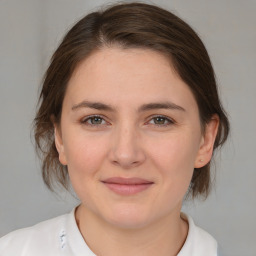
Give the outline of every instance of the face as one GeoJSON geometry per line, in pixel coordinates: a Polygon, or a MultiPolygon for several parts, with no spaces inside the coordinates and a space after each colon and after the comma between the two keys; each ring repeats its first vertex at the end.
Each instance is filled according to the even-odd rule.
{"type": "Polygon", "coordinates": [[[55,139],[61,164],[67,165],[72,185],[81,201],[81,207],[108,223],[122,227],[141,227],[157,221],[165,217],[179,214],[183,198],[188,188],[195,167],[200,168],[210,160],[216,125],[209,129],[208,137],[202,134],[199,118],[198,106],[189,88],[179,77],[175,72],[167,58],[151,50],[132,49],[106,48],[94,53],[79,65],[70,79],[64,99],[60,126],[56,126],[56,135],[55,139]]]}

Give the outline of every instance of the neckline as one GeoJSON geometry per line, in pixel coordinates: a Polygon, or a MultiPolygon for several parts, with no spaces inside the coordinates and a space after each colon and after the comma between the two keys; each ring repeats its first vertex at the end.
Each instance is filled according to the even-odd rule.
{"type": "Polygon", "coordinates": [[[68,217],[67,224],[67,239],[69,240],[69,244],[72,252],[74,255],[81,255],[92,256],[96,256],[89,247],[83,237],[77,225],[75,217],[75,211],[78,206],[77,206],[73,208],[68,217]],[[69,236],[68,235],[68,234],[73,234],[69,236]]]}
{"type": "MultiPolygon", "coordinates": [[[[73,209],[68,216],[67,223],[67,238],[69,241],[69,245],[74,255],[96,256],[89,247],[83,237],[80,231],[76,222],[75,216],[75,212],[77,207],[73,208],[73,209]],[[71,235],[69,237],[69,234],[73,234],[71,235]]],[[[181,249],[177,255],[178,256],[196,255],[195,254],[195,245],[197,233],[196,232],[196,227],[192,218],[186,214],[182,212],[181,213],[180,215],[183,220],[187,221],[188,225],[188,233],[185,241],[181,249]]],[[[212,238],[213,239],[215,243],[217,242],[209,235],[209,234],[204,231],[202,231],[212,238]]]]}

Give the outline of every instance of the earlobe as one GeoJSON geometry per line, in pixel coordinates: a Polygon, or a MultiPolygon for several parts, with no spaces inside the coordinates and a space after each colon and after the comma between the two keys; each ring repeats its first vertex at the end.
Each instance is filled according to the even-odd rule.
{"type": "Polygon", "coordinates": [[[217,114],[216,113],[206,125],[203,137],[202,138],[199,150],[196,158],[195,161],[194,167],[196,168],[200,168],[206,165],[211,160],[213,151],[214,145],[218,130],[219,124],[219,118],[217,114]]]}
{"type": "Polygon", "coordinates": [[[57,150],[59,154],[59,160],[62,165],[67,165],[67,163],[65,153],[64,146],[61,133],[60,129],[55,123],[54,125],[54,129],[55,145],[57,150]]]}

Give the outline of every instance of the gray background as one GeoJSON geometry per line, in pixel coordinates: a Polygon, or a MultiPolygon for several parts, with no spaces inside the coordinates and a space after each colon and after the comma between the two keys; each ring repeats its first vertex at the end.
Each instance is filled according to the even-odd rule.
{"type": "MultiPolygon", "coordinates": [[[[193,217],[197,224],[207,230],[218,240],[222,250],[223,256],[256,256],[256,223],[254,218],[256,209],[256,173],[255,169],[256,137],[256,102],[255,98],[256,64],[256,0],[248,0],[196,0],[190,1],[186,0],[158,1],[150,1],[173,11],[191,25],[199,34],[206,45],[213,62],[220,87],[220,93],[224,106],[229,114],[232,127],[232,133],[229,141],[216,158],[216,185],[210,197],[204,202],[185,203],[184,210],[193,217]]],[[[0,118],[1,122],[0,131],[0,236],[18,228],[29,226],[41,221],[70,211],[79,202],[65,192],[60,195],[52,194],[46,189],[41,180],[39,163],[35,155],[30,135],[31,125],[34,116],[39,84],[50,57],[63,35],[72,24],[85,14],[108,1],[82,0],[0,0],[0,118]]]]}

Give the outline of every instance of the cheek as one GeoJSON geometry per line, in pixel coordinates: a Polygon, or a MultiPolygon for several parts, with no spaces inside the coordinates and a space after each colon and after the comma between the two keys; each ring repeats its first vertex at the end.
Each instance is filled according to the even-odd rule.
{"type": "Polygon", "coordinates": [[[65,146],[67,158],[68,168],[69,175],[72,186],[77,195],[80,199],[82,201],[90,202],[94,197],[94,199],[99,196],[97,192],[97,185],[95,188],[95,184],[98,184],[100,170],[104,164],[104,160],[106,155],[106,147],[102,146],[102,140],[95,138],[92,136],[81,136],[77,133],[72,133],[76,136],[72,136],[72,139],[67,140],[68,142],[65,146]]]}
{"type": "Polygon", "coordinates": [[[192,137],[194,136],[174,134],[174,136],[167,138],[159,143],[159,147],[151,147],[151,151],[152,159],[156,168],[160,172],[161,182],[163,185],[166,192],[176,195],[176,194],[181,193],[181,194],[185,193],[190,183],[192,176],[194,168],[194,163],[198,149],[198,145],[197,140],[192,137]]]}
{"type": "Polygon", "coordinates": [[[74,134],[71,138],[67,139],[67,143],[65,145],[65,150],[67,161],[67,163],[71,179],[75,177],[78,181],[84,179],[86,176],[86,179],[90,178],[91,179],[95,173],[99,170],[105,158],[106,152],[106,147],[101,145],[105,142],[100,138],[96,138],[93,136],[85,136],[78,133],[71,133],[74,134]]]}
{"type": "Polygon", "coordinates": [[[158,147],[154,146],[155,147],[151,146],[151,154],[154,155],[154,159],[160,164],[171,167],[177,169],[174,167],[193,165],[195,157],[196,157],[199,145],[196,139],[191,136],[186,135],[182,134],[173,134],[173,136],[169,136],[168,138],[164,138],[158,143],[158,147]]]}

